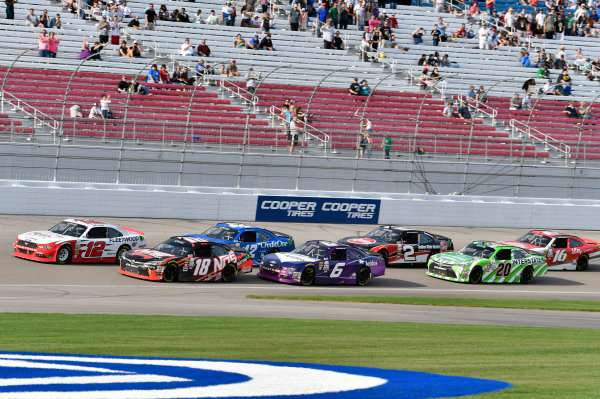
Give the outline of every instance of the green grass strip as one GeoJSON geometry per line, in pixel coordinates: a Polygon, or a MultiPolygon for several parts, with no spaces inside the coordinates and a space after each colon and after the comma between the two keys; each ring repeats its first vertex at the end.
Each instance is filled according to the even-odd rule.
{"type": "Polygon", "coordinates": [[[512,389],[473,397],[480,399],[588,399],[600,397],[600,371],[598,330],[583,329],[471,325],[426,324],[422,323],[260,318],[55,314],[0,313],[0,350],[85,354],[277,361],[346,365],[420,371],[451,375],[503,380],[514,384],[512,389]]]}
{"type": "Polygon", "coordinates": [[[343,302],[398,304],[413,305],[448,306],[473,307],[502,308],[552,310],[600,312],[600,301],[568,300],[533,300],[511,299],[466,298],[419,297],[399,297],[377,296],[280,296],[258,295],[248,295],[247,298],[256,299],[286,300],[309,301],[320,301],[343,302]]]}

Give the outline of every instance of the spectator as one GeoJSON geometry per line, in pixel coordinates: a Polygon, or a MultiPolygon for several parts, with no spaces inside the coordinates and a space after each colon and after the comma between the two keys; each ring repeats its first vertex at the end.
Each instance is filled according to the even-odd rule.
{"type": "Polygon", "coordinates": [[[533,105],[531,99],[531,95],[530,93],[526,93],[526,94],[522,101],[521,105],[521,109],[527,110],[531,110],[533,107],[533,105]]]}
{"type": "Polygon", "coordinates": [[[488,49],[488,42],[487,37],[488,39],[489,32],[485,23],[483,23],[480,28],[478,33],[479,37],[479,49],[488,49]]]}
{"type": "Polygon", "coordinates": [[[423,28],[416,28],[412,33],[413,41],[415,45],[417,45],[424,42],[423,41],[422,36],[424,35],[425,31],[423,28]]]}
{"type": "Polygon", "coordinates": [[[185,8],[181,8],[181,10],[178,15],[177,20],[177,22],[188,23],[190,22],[188,13],[186,12],[185,8]]]}
{"type": "Polygon", "coordinates": [[[98,107],[98,103],[94,103],[89,112],[89,116],[87,116],[91,119],[104,119],[103,115],[98,107]]]}
{"type": "Polygon", "coordinates": [[[193,56],[194,54],[194,48],[190,43],[190,39],[186,38],[180,49],[180,55],[185,56],[193,56]]]}
{"type": "Polygon", "coordinates": [[[464,101],[463,101],[458,109],[458,117],[461,119],[471,119],[471,115],[469,111],[467,103],[464,101]]]}
{"type": "Polygon", "coordinates": [[[320,27],[320,30],[322,34],[324,42],[323,43],[324,49],[332,49],[333,45],[333,39],[335,32],[335,30],[331,25],[330,21],[327,21],[324,25],[320,27]]]}
{"type": "Polygon", "coordinates": [[[114,45],[119,45],[120,41],[120,26],[121,22],[119,21],[117,16],[114,16],[113,19],[110,24],[111,34],[111,44],[114,45]]]}
{"type": "MultiPolygon", "coordinates": [[[[470,8],[469,13],[471,17],[472,18],[476,18],[480,15],[481,11],[477,2],[478,1],[473,1],[473,3],[471,7],[470,8]]],[[[463,28],[464,30],[464,25],[466,24],[463,24],[463,28]]],[[[465,35],[466,37],[466,33],[465,31],[465,35]]]]}
{"type": "Polygon", "coordinates": [[[39,18],[39,22],[41,23],[44,28],[49,28],[50,20],[50,18],[48,14],[46,9],[45,8],[42,12],[42,13],[39,18]]]}
{"type": "Polygon", "coordinates": [[[28,13],[25,17],[26,26],[33,27],[43,27],[39,19],[35,14],[33,8],[31,8],[28,13]]]}
{"type": "Polygon", "coordinates": [[[91,53],[89,46],[89,44],[87,40],[87,36],[84,36],[83,41],[81,48],[80,54],[78,55],[78,59],[85,59],[89,57],[90,57],[91,53]]]}
{"type": "Polygon", "coordinates": [[[445,2],[444,0],[434,0],[434,10],[435,12],[440,13],[444,12],[444,8],[445,2]]]}
{"type": "Polygon", "coordinates": [[[519,93],[515,93],[513,97],[512,97],[510,101],[510,105],[509,109],[512,110],[520,110],[522,105],[522,101],[519,97],[519,93]]]}
{"type": "Polygon", "coordinates": [[[443,79],[443,76],[439,74],[438,69],[434,67],[430,75],[430,80],[434,82],[436,82],[443,79]]]}
{"type": "MultiPolygon", "coordinates": [[[[466,25],[463,23],[458,31],[456,32],[455,37],[458,38],[466,38],[466,25]]],[[[475,1],[474,4],[477,4],[475,1]]]]}
{"type": "Polygon", "coordinates": [[[58,50],[58,46],[60,42],[61,38],[55,38],[55,33],[51,31],[48,37],[48,57],[52,58],[56,58],[56,57],[58,50]]]}
{"type": "Polygon", "coordinates": [[[527,52],[525,52],[520,61],[522,67],[527,68],[532,67],[529,57],[529,53],[527,52]]]}
{"type": "Polygon", "coordinates": [[[252,67],[250,67],[245,77],[246,85],[246,90],[253,95],[254,95],[256,88],[256,81],[258,78],[257,74],[254,71],[252,67]]]}
{"type": "Polygon", "coordinates": [[[150,3],[147,10],[145,12],[145,28],[148,30],[155,30],[157,15],[154,9],[154,7],[152,3],[150,3]]]}
{"type": "Polygon", "coordinates": [[[427,65],[427,58],[426,54],[422,54],[421,58],[417,61],[417,65],[422,66],[427,65]]]}
{"type": "Polygon", "coordinates": [[[138,43],[135,39],[132,45],[129,49],[129,55],[127,56],[134,58],[139,58],[142,56],[141,53],[141,49],[138,43]]]}
{"type": "Polygon", "coordinates": [[[305,31],[307,30],[308,18],[308,13],[306,9],[307,8],[302,8],[301,13],[299,25],[299,30],[304,32],[305,31]]]}
{"type": "Polygon", "coordinates": [[[70,117],[73,118],[82,117],[82,110],[80,105],[76,104],[72,106],[71,106],[69,110],[70,110],[70,117]]]}
{"type": "Polygon", "coordinates": [[[147,82],[152,83],[160,83],[160,73],[156,64],[152,64],[151,68],[148,73],[147,78],[147,82]]]}
{"type": "Polygon", "coordinates": [[[223,76],[233,77],[234,76],[240,76],[240,72],[238,70],[235,59],[233,59],[230,64],[225,67],[223,64],[220,69],[220,74],[223,76]]]}
{"type": "Polygon", "coordinates": [[[567,62],[564,55],[560,55],[560,57],[555,60],[554,63],[554,68],[557,69],[562,69],[569,68],[570,66],[567,62]]]}
{"type": "Polygon", "coordinates": [[[136,15],[135,18],[131,19],[127,26],[130,28],[137,29],[135,30],[140,30],[144,29],[140,26],[139,17],[140,19],[139,15],[136,15]]]}
{"type": "Polygon", "coordinates": [[[100,103],[100,110],[104,119],[114,119],[114,117],[110,109],[110,103],[111,103],[109,94],[104,94],[101,96],[100,103]]]}
{"type": "Polygon", "coordinates": [[[159,9],[158,18],[159,20],[166,21],[170,21],[170,14],[165,4],[162,4],[159,9]]]}
{"type": "Polygon", "coordinates": [[[125,75],[123,75],[121,81],[119,81],[118,86],[117,88],[118,92],[123,93],[127,92],[129,88],[129,83],[125,75]]]}
{"type": "Polygon", "coordinates": [[[159,77],[160,83],[167,84],[169,84],[171,80],[170,75],[168,72],[166,65],[167,64],[162,64],[160,69],[159,72],[159,77]]]}
{"type": "Polygon", "coordinates": [[[327,17],[329,13],[329,9],[326,2],[322,2],[320,6],[316,9],[318,27],[319,29],[317,30],[318,34],[319,38],[321,34],[320,27],[323,25],[327,22],[327,17]]]}
{"type": "Polygon", "coordinates": [[[440,39],[442,42],[446,42],[447,40],[446,29],[448,28],[449,24],[444,22],[442,17],[439,17],[436,25],[438,29],[440,32],[440,39]]]}
{"type": "Polygon", "coordinates": [[[48,51],[48,40],[47,31],[44,29],[38,37],[38,48],[39,56],[42,57],[47,57],[49,56],[48,51]]]}
{"type": "Polygon", "coordinates": [[[580,116],[577,110],[575,109],[573,101],[569,101],[568,105],[565,108],[562,112],[565,115],[569,118],[579,118],[580,116]]]}
{"type": "Polygon", "coordinates": [[[337,31],[334,36],[333,39],[333,44],[332,42],[333,49],[340,50],[344,50],[344,43],[341,37],[340,38],[340,33],[341,32],[337,31]]]}
{"type": "Polygon", "coordinates": [[[205,65],[205,62],[203,58],[200,58],[196,66],[196,77],[198,78],[207,74],[212,74],[214,73],[210,67],[209,65],[205,65]]]}
{"type": "Polygon", "coordinates": [[[564,86],[563,88],[564,90],[564,95],[567,96],[571,96],[572,94],[572,84],[571,82],[567,82],[564,86]]]}
{"type": "Polygon", "coordinates": [[[571,82],[571,78],[568,73],[568,69],[564,69],[561,74],[557,77],[556,82],[557,83],[563,83],[571,82]]]}
{"type": "Polygon", "coordinates": [[[439,64],[442,67],[449,67],[451,66],[451,62],[449,60],[449,55],[447,54],[445,54],[439,64]]]}
{"type": "Polygon", "coordinates": [[[591,110],[591,104],[588,106],[586,106],[585,102],[580,102],[578,114],[582,119],[597,120],[597,117],[592,116],[590,112],[591,110]]]}
{"type": "MultiPolygon", "coordinates": [[[[197,13],[194,18],[194,22],[197,24],[204,24],[205,22],[202,16],[202,11],[199,9],[197,12],[197,13]]],[[[244,20],[242,17],[242,24],[244,20]]],[[[242,26],[243,28],[243,25],[242,26]]]]}
{"type": "Polygon", "coordinates": [[[390,154],[391,146],[393,145],[393,141],[392,140],[387,133],[384,133],[384,138],[382,142],[382,147],[384,151],[384,159],[390,159],[390,154]]]}
{"type": "Polygon", "coordinates": [[[243,39],[241,34],[237,34],[236,38],[233,43],[232,46],[232,48],[246,48],[246,41],[243,39]]]}
{"type": "Polygon", "coordinates": [[[107,43],[109,40],[109,35],[110,25],[107,21],[106,16],[102,16],[102,18],[100,22],[96,25],[98,30],[100,31],[99,40],[101,44],[107,43]]]}
{"type": "Polygon", "coordinates": [[[448,118],[454,118],[454,105],[452,101],[448,101],[446,107],[443,108],[442,114],[448,118]]]}
{"type": "Polygon", "coordinates": [[[293,156],[294,148],[298,145],[299,139],[299,130],[300,130],[298,122],[297,116],[293,116],[290,122],[289,123],[289,129],[290,143],[289,154],[293,156]]]}
{"type": "Polygon", "coordinates": [[[176,7],[171,13],[169,21],[170,20],[172,22],[177,22],[179,18],[179,11],[176,7]]]}
{"type": "Polygon", "coordinates": [[[466,33],[466,37],[469,39],[471,39],[475,37],[475,33],[473,28],[473,24],[471,23],[470,23],[467,28],[466,33]]]}
{"type": "Polygon", "coordinates": [[[480,86],[476,93],[476,97],[475,98],[477,103],[483,103],[487,102],[488,98],[483,86],[480,86]]]}
{"type": "Polygon", "coordinates": [[[271,35],[272,34],[268,33],[266,35],[261,41],[258,48],[259,50],[266,49],[270,51],[274,51],[273,44],[271,39],[271,35]]]}
{"type": "Polygon", "coordinates": [[[211,9],[210,14],[206,19],[206,24],[208,24],[215,25],[219,23],[219,19],[216,15],[214,10],[212,10],[211,9]]]}
{"type": "Polygon", "coordinates": [[[261,25],[262,32],[263,34],[268,33],[269,33],[270,29],[270,28],[274,26],[273,17],[271,17],[269,13],[265,12],[262,16],[261,21],[261,25]]]}
{"type": "Polygon", "coordinates": [[[300,12],[298,3],[294,3],[290,12],[288,16],[288,23],[289,21],[291,31],[298,31],[299,29],[299,23],[301,15],[301,10],[300,12]]]}
{"type": "Polygon", "coordinates": [[[548,79],[543,88],[543,93],[546,95],[554,95],[555,93],[555,88],[553,84],[551,79],[548,79]]]}
{"type": "Polygon", "coordinates": [[[51,18],[49,23],[48,27],[52,29],[63,29],[62,22],[60,15],[61,14],[56,14],[55,17],[51,18]]]}
{"type": "Polygon", "coordinates": [[[364,158],[366,147],[367,149],[368,143],[367,132],[363,130],[360,135],[359,140],[358,152],[359,158],[364,158]]]}
{"type": "Polygon", "coordinates": [[[441,36],[441,32],[439,29],[437,24],[434,24],[432,31],[431,30],[432,40],[433,46],[438,46],[441,36]]]}
{"type": "Polygon", "coordinates": [[[547,67],[546,66],[542,66],[538,71],[536,77],[539,78],[548,79],[549,77],[549,71],[547,67]]]}
{"type": "Polygon", "coordinates": [[[126,1],[122,1],[118,8],[119,11],[118,12],[121,20],[124,18],[131,18],[131,10],[128,6],[126,1]]]}
{"type": "Polygon", "coordinates": [[[258,34],[255,34],[253,38],[251,40],[247,41],[246,42],[246,48],[249,49],[258,49],[260,42],[260,40],[258,34]]]}
{"type": "MultiPolygon", "coordinates": [[[[401,48],[396,41],[396,38],[394,34],[391,34],[391,35],[388,41],[387,40],[387,44],[385,47],[398,49],[401,48]]],[[[335,43],[335,37],[334,40],[334,48],[336,48],[335,43]]],[[[402,48],[406,51],[409,49],[407,48],[402,48]]],[[[337,32],[336,35],[338,35],[339,36],[337,32]]],[[[343,46],[343,41],[342,44],[343,46]]]]}
{"type": "Polygon", "coordinates": [[[366,80],[363,80],[361,83],[361,95],[365,96],[369,96],[371,92],[371,90],[366,80]]]}
{"type": "Polygon", "coordinates": [[[202,40],[200,44],[200,45],[197,46],[197,52],[199,56],[202,56],[207,57],[212,56],[212,53],[210,49],[206,44],[206,40],[202,40]]]}
{"type": "Polygon", "coordinates": [[[129,85],[128,92],[133,94],[150,95],[152,95],[151,94],[146,86],[142,85],[141,85],[133,78],[132,78],[129,85]]]}
{"type": "Polygon", "coordinates": [[[488,14],[488,15],[492,15],[493,9],[494,11],[495,4],[495,0],[486,0],[486,10],[488,14]]]}
{"type": "Polygon", "coordinates": [[[352,83],[349,88],[349,94],[354,95],[360,95],[361,89],[360,85],[358,82],[358,78],[354,78],[352,83]]]}
{"type": "Polygon", "coordinates": [[[14,19],[15,14],[14,9],[14,4],[18,1],[16,0],[5,0],[6,8],[6,14],[7,14],[6,18],[9,19],[14,19]]]}
{"type": "Polygon", "coordinates": [[[233,10],[231,2],[227,2],[222,8],[221,14],[220,23],[225,25],[228,26],[234,26],[233,19],[233,10]]]}
{"type": "Polygon", "coordinates": [[[430,83],[432,83],[433,82],[429,79],[428,72],[428,68],[424,68],[422,71],[422,75],[421,73],[419,80],[420,80],[420,86],[422,89],[426,89],[430,83]]]}
{"type": "Polygon", "coordinates": [[[466,95],[466,101],[469,102],[475,102],[476,100],[477,93],[475,91],[474,86],[470,86],[468,91],[466,95]]]}

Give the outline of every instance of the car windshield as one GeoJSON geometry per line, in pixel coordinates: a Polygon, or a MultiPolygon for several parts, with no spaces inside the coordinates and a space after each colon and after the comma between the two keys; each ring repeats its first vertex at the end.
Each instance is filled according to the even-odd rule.
{"type": "Polygon", "coordinates": [[[399,241],[400,234],[395,232],[390,229],[382,228],[378,228],[366,234],[366,237],[376,239],[380,241],[385,241],[394,242],[399,241]]]}
{"type": "Polygon", "coordinates": [[[192,252],[192,247],[191,243],[181,239],[171,238],[164,241],[154,248],[156,250],[173,255],[180,256],[186,256],[192,252]]]}
{"type": "Polygon", "coordinates": [[[545,247],[550,243],[551,239],[551,238],[546,236],[529,232],[522,236],[517,239],[516,241],[532,245],[541,247],[545,247]]]}
{"type": "Polygon", "coordinates": [[[87,230],[86,226],[76,223],[63,221],[52,227],[49,231],[58,234],[74,237],[81,237],[83,233],[87,230]]]}
{"type": "Polygon", "coordinates": [[[475,257],[484,258],[488,259],[494,252],[494,248],[489,247],[487,246],[470,243],[458,252],[465,255],[475,257]]]}
{"type": "Polygon", "coordinates": [[[301,254],[313,258],[318,259],[322,259],[326,257],[329,249],[313,244],[309,244],[305,243],[300,246],[291,252],[301,254]]]}
{"type": "Polygon", "coordinates": [[[219,226],[214,226],[205,231],[203,234],[204,235],[211,238],[227,241],[233,241],[236,236],[238,232],[237,230],[230,228],[219,226]]]}

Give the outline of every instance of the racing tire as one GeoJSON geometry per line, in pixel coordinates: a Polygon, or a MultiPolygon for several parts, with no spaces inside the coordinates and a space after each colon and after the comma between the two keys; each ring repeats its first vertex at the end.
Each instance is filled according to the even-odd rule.
{"type": "Polygon", "coordinates": [[[370,268],[364,266],[360,268],[356,275],[356,285],[360,286],[364,286],[368,284],[371,278],[371,272],[370,268]]]}
{"type": "Polygon", "coordinates": [[[389,255],[387,251],[388,250],[383,249],[378,252],[382,257],[385,263],[386,268],[388,265],[388,261],[389,255]]]}
{"type": "Polygon", "coordinates": [[[59,264],[66,264],[71,262],[72,255],[72,251],[69,245],[62,245],[64,246],[60,247],[56,254],[56,263],[59,264]]]}
{"type": "Polygon", "coordinates": [[[122,258],[125,252],[126,252],[132,249],[129,246],[125,245],[119,248],[116,254],[116,263],[120,265],[121,263],[122,258]]]}
{"type": "Polygon", "coordinates": [[[589,262],[589,260],[588,256],[584,255],[582,255],[577,259],[576,270],[579,271],[584,271],[587,269],[589,262]]]}
{"type": "Polygon", "coordinates": [[[177,271],[176,266],[172,265],[167,265],[163,272],[162,279],[163,282],[168,283],[174,282],[176,279],[176,274],[177,276],[176,269],[177,271]]]}
{"type": "Polygon", "coordinates": [[[221,280],[226,283],[230,283],[230,282],[234,281],[235,278],[237,273],[235,266],[232,264],[227,264],[223,269],[221,273],[221,280]]]}
{"type": "Polygon", "coordinates": [[[314,284],[316,275],[315,269],[312,267],[308,267],[306,268],[305,268],[301,275],[300,280],[300,284],[303,286],[309,286],[314,284]]]}
{"type": "Polygon", "coordinates": [[[481,267],[480,266],[476,266],[471,272],[469,276],[469,283],[473,284],[477,284],[481,283],[483,275],[483,272],[481,267]]]}
{"type": "Polygon", "coordinates": [[[530,266],[526,266],[521,273],[520,278],[520,283],[523,284],[530,284],[533,279],[534,275],[533,268],[530,266]]]}

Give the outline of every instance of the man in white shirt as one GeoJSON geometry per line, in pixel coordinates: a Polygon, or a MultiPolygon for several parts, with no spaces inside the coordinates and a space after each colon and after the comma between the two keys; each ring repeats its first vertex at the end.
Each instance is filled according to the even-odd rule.
{"type": "Polygon", "coordinates": [[[125,0],[119,7],[119,13],[120,19],[127,18],[131,18],[131,9],[127,6],[127,2],[125,0]]]}
{"type": "Polygon", "coordinates": [[[488,44],[487,38],[489,33],[487,27],[488,26],[484,23],[480,28],[478,34],[479,32],[479,49],[487,49],[488,47],[487,42],[488,44]]]}
{"type": "Polygon", "coordinates": [[[180,54],[180,55],[187,56],[193,56],[194,54],[194,48],[190,43],[190,42],[189,38],[186,38],[184,44],[181,45],[180,54]]]}
{"type": "Polygon", "coordinates": [[[206,24],[218,24],[219,18],[215,15],[215,11],[213,10],[211,10],[210,14],[206,19],[206,24]]]}
{"type": "Polygon", "coordinates": [[[324,49],[332,49],[333,47],[333,40],[335,32],[335,29],[331,26],[331,22],[328,20],[325,25],[323,25],[320,29],[322,33],[324,42],[324,49]]]}

